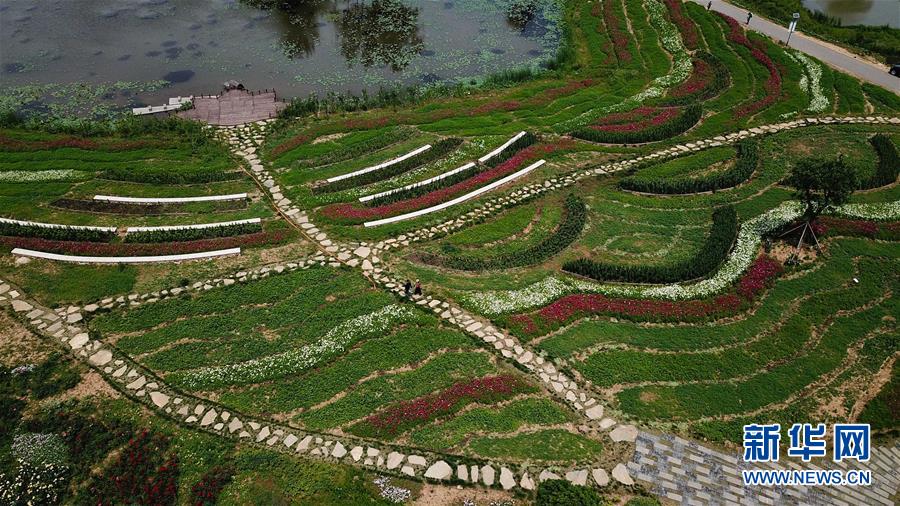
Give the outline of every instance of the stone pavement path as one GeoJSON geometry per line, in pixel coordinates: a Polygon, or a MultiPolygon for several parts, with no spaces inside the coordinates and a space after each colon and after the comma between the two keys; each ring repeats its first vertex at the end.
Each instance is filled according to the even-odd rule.
{"type": "MultiPolygon", "coordinates": [[[[798,50],[816,58],[832,67],[855,76],[863,80],[883,87],[900,95],[900,78],[893,76],[888,73],[889,66],[876,64],[857,56],[847,51],[803,33],[796,32],[791,36],[790,47],[798,50]]],[[[788,34],[787,26],[790,20],[780,20],[776,23],[754,13],[754,17],[750,22],[748,28],[766,35],[780,42],[786,41],[788,34]]],[[[732,17],[739,21],[743,26],[747,18],[747,10],[733,5],[722,0],[712,0],[712,9],[732,17]]],[[[691,0],[706,7],[707,0],[691,0]]],[[[802,30],[802,25],[797,28],[802,30]]]]}

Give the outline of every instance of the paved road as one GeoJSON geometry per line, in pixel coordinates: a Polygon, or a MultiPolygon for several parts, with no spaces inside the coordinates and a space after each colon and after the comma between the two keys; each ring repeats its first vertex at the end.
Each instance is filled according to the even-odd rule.
{"type": "MultiPolygon", "coordinates": [[[[886,65],[875,64],[858,57],[853,56],[829,44],[796,31],[791,38],[790,45],[793,48],[812,56],[829,65],[868,82],[881,86],[900,95],[900,78],[888,74],[886,65]]],[[[784,24],[780,25],[756,15],[755,14],[748,27],[769,36],[778,41],[783,41],[787,39],[788,33],[786,26],[789,20],[784,20],[784,24]]],[[[712,0],[712,9],[735,18],[743,24],[747,18],[747,10],[720,0],[712,0]]],[[[707,0],[691,0],[706,7],[707,0]]]]}

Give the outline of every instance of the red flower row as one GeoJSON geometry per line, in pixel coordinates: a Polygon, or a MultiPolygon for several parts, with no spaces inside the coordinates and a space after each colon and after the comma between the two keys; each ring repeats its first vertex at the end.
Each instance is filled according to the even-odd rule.
{"type": "Polygon", "coordinates": [[[689,49],[696,49],[698,46],[698,36],[696,27],[692,21],[685,16],[682,10],[682,0],[665,0],[665,3],[668,8],[671,19],[678,28],[681,34],[685,46],[689,49]]]}
{"type": "Polygon", "coordinates": [[[103,243],[51,240],[29,237],[18,237],[0,236],[0,244],[12,248],[23,248],[52,253],[86,256],[149,256],[182,254],[240,247],[251,247],[281,242],[289,238],[291,234],[288,230],[276,230],[268,232],[260,232],[238,236],[190,241],[163,243],[103,243]]]}
{"type": "Polygon", "coordinates": [[[48,140],[36,141],[24,141],[0,134],[0,149],[8,151],[28,151],[47,150],[63,148],[72,148],[88,150],[102,149],[108,151],[121,151],[153,147],[164,146],[160,142],[141,140],[98,142],[92,139],[69,136],[48,140]]]}
{"type": "Polygon", "coordinates": [[[563,86],[546,90],[539,94],[532,97],[528,102],[529,105],[541,105],[549,103],[558,98],[575,92],[581,89],[589,87],[593,85],[593,80],[589,79],[585,79],[583,80],[571,82],[563,86]]]}
{"type": "Polygon", "coordinates": [[[735,117],[743,117],[754,113],[772,104],[780,96],[782,82],[780,72],[769,56],[764,52],[762,43],[750,41],[736,19],[721,13],[717,13],[729,24],[730,31],[727,37],[729,41],[739,44],[750,50],[752,57],[769,70],[769,76],[764,86],[767,95],[759,100],[740,107],[735,111],[735,117]]]}
{"type": "Polygon", "coordinates": [[[398,403],[376,414],[369,416],[363,423],[367,426],[363,430],[369,429],[380,435],[394,435],[414,425],[422,423],[451,412],[459,405],[474,402],[493,402],[510,397],[529,388],[526,384],[516,377],[509,375],[484,377],[457,383],[441,392],[398,403]]]}
{"type": "Polygon", "coordinates": [[[527,163],[558,150],[569,147],[570,142],[565,141],[555,144],[539,144],[530,146],[520,151],[507,160],[493,168],[481,172],[470,178],[448,187],[433,191],[424,195],[375,207],[366,207],[348,203],[344,203],[327,206],[322,209],[322,214],[330,219],[347,222],[359,222],[367,220],[397,215],[429,207],[446,201],[513,173],[527,163]]]}
{"type": "Polygon", "coordinates": [[[511,101],[489,102],[471,109],[468,113],[469,116],[473,116],[477,115],[486,114],[497,111],[510,111],[518,109],[521,104],[517,101],[511,101]]]}
{"type": "Polygon", "coordinates": [[[778,275],[782,272],[780,264],[769,257],[760,256],[737,283],[737,293],[728,293],[707,299],[697,299],[682,301],[672,301],[649,299],[615,298],[597,294],[577,294],[565,296],[534,312],[518,314],[509,318],[509,327],[525,336],[536,337],[562,326],[575,319],[593,315],[617,315],[645,321],[676,321],[699,320],[722,316],[736,312],[743,307],[778,275]]]}
{"type": "Polygon", "coordinates": [[[616,56],[620,62],[631,62],[632,56],[628,49],[629,39],[621,27],[621,22],[613,7],[613,0],[605,0],[603,3],[604,22],[611,39],[616,56]]]}
{"type": "Polygon", "coordinates": [[[711,85],[713,77],[712,67],[708,63],[701,59],[692,60],[693,68],[690,78],[670,91],[668,96],[672,98],[679,98],[696,94],[706,89],[711,85]]]}
{"type": "Polygon", "coordinates": [[[657,114],[659,109],[655,107],[647,106],[643,106],[625,112],[609,114],[594,121],[593,125],[615,125],[629,123],[638,120],[642,120],[650,118],[657,114]]]}
{"type": "Polygon", "coordinates": [[[817,235],[850,236],[856,236],[873,237],[888,240],[896,240],[900,239],[900,221],[886,222],[880,222],[860,220],[856,220],[828,217],[818,217],[813,224],[813,229],[817,235]]]}
{"type": "Polygon", "coordinates": [[[659,108],[653,110],[653,114],[648,118],[638,121],[630,123],[591,125],[591,129],[608,132],[635,132],[662,125],[675,119],[679,116],[680,108],[659,108]]]}

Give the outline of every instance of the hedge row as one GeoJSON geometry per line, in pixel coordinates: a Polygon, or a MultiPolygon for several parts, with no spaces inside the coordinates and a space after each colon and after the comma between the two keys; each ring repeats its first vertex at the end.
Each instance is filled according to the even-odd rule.
{"type": "Polygon", "coordinates": [[[127,243],[155,243],[191,241],[216,238],[237,236],[262,232],[262,223],[243,223],[203,228],[140,231],[126,234],[123,241],[127,243]]]}
{"type": "Polygon", "coordinates": [[[874,175],[868,179],[860,182],[859,189],[871,189],[876,188],[894,183],[897,179],[900,168],[900,157],[896,146],[889,136],[880,133],[870,138],[870,142],[877,153],[878,162],[874,175]]]}
{"type": "Polygon", "coordinates": [[[476,258],[468,256],[455,256],[441,257],[435,256],[425,259],[429,263],[436,264],[455,269],[468,271],[502,269],[537,264],[559,253],[577,239],[584,227],[586,220],[586,207],[582,200],[571,193],[565,201],[565,215],[563,220],[552,234],[539,243],[529,248],[493,257],[483,258],[476,258]]]}
{"type": "Polygon", "coordinates": [[[472,177],[488,168],[492,168],[508,160],[519,151],[534,144],[538,139],[533,133],[528,133],[483,164],[477,164],[470,168],[436,181],[404,190],[396,191],[368,201],[364,203],[369,207],[375,207],[396,202],[415,198],[443,188],[449,187],[466,180],[472,177]]]}
{"type": "Polygon", "coordinates": [[[661,104],[666,106],[687,105],[709,99],[716,96],[728,87],[730,83],[730,75],[726,66],[715,56],[706,52],[698,52],[694,57],[694,72],[688,80],[670,91],[667,98],[663,99],[661,104]],[[703,72],[696,72],[699,67],[703,72]]]}
{"type": "Polygon", "coordinates": [[[67,227],[45,227],[12,223],[0,222],[0,236],[17,237],[31,237],[49,240],[62,241],[101,242],[108,242],[115,236],[115,232],[90,229],[86,229],[67,227]]]}
{"type": "Polygon", "coordinates": [[[616,144],[653,142],[670,138],[685,132],[698,122],[702,114],[702,107],[696,103],[686,107],[675,119],[659,125],[652,125],[640,130],[632,131],[607,131],[585,128],[574,131],[571,135],[592,142],[616,144]]]}
{"type": "Polygon", "coordinates": [[[158,184],[194,184],[238,180],[244,178],[244,173],[237,171],[216,171],[208,170],[178,171],[166,169],[150,169],[116,168],[102,171],[102,178],[111,180],[158,184]]]}
{"type": "MultiPolygon", "coordinates": [[[[185,214],[196,212],[197,206],[184,203],[153,203],[149,204],[121,202],[110,202],[95,200],[61,198],[52,202],[51,207],[88,212],[110,214],[147,216],[156,215],[185,214]]],[[[248,199],[215,201],[201,203],[203,208],[211,212],[236,211],[246,209],[248,199]]]]}
{"type": "Polygon", "coordinates": [[[392,178],[438,159],[455,149],[463,142],[461,138],[447,138],[437,142],[428,150],[384,168],[318,186],[313,188],[313,193],[323,193],[334,192],[370,184],[392,178]]]}
{"type": "Polygon", "coordinates": [[[619,184],[623,189],[641,192],[659,194],[686,194],[710,191],[733,187],[747,180],[757,168],[759,159],[757,143],[752,141],[743,141],[737,145],[738,152],[736,161],[732,167],[722,172],[695,178],[688,177],[664,178],[637,175],[625,178],[619,184]]]}
{"type": "Polygon", "coordinates": [[[616,281],[636,283],[669,283],[694,279],[707,275],[715,269],[724,261],[736,239],[738,232],[738,223],[736,211],[732,205],[715,209],[712,217],[713,221],[709,235],[700,250],[691,258],[666,265],[621,265],[598,262],[585,258],[567,262],[563,266],[563,270],[602,281],[616,281]]]}

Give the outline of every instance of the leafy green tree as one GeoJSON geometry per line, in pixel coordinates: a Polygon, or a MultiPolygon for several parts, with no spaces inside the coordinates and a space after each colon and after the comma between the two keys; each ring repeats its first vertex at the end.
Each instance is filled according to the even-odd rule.
{"type": "Polygon", "coordinates": [[[802,159],[793,168],[786,182],[796,190],[794,194],[805,206],[802,223],[784,233],[786,235],[803,228],[796,248],[801,248],[808,233],[812,237],[818,248],[818,241],[811,224],[818,216],[830,208],[846,203],[852,194],[858,187],[858,177],[855,170],[844,162],[842,154],[836,159],[802,159]]]}
{"type": "Polygon", "coordinates": [[[829,208],[846,203],[851,195],[858,187],[857,175],[854,169],[846,164],[842,155],[833,160],[821,159],[802,159],[794,167],[786,182],[795,189],[795,195],[805,205],[804,218],[807,222],[812,220],[829,208]]]}

